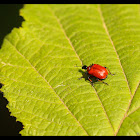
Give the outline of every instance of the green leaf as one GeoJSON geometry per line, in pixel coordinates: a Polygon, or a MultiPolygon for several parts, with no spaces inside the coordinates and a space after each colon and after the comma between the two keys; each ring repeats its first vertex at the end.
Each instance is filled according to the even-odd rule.
{"type": "Polygon", "coordinates": [[[1,60],[0,67],[0,80],[4,85],[2,89],[5,97],[9,102],[7,106],[14,117],[24,125],[24,129],[20,133],[23,135],[140,135],[140,87],[139,85],[140,79],[140,10],[139,5],[79,5],[25,5],[20,14],[24,17],[25,21],[19,29],[14,29],[9,35],[5,37],[4,42],[0,51],[1,60]],[[89,65],[93,63],[108,67],[115,76],[109,75],[105,81],[109,86],[98,82],[91,86],[90,82],[84,79],[78,80],[82,75],[83,71],[79,68],[74,66],[89,65]]]}

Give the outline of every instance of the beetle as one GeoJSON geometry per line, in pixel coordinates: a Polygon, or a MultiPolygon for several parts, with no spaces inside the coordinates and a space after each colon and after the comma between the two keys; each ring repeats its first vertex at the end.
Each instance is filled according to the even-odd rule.
{"type": "MultiPolygon", "coordinates": [[[[108,68],[106,67],[104,67],[98,64],[93,64],[89,66],[84,65],[83,67],[82,65],[82,69],[88,70],[86,71],[88,72],[84,73],[88,75],[88,79],[93,85],[93,81],[89,78],[95,77],[97,81],[99,81],[107,85],[109,85],[101,80],[105,80],[107,78],[108,74],[109,71],[109,74],[113,75],[115,74],[112,74],[108,68]]],[[[84,77],[84,75],[80,78],[78,79],[80,79],[84,77]]]]}

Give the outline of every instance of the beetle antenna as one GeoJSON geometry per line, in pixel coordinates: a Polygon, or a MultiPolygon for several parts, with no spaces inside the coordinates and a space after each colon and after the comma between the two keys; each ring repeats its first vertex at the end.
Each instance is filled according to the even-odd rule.
{"type": "Polygon", "coordinates": [[[114,75],[116,74],[112,74],[108,68],[106,67],[105,67],[108,71],[110,75],[114,75]]]}
{"type": "Polygon", "coordinates": [[[81,66],[77,66],[77,65],[76,63],[75,67],[83,67],[81,66]]]}

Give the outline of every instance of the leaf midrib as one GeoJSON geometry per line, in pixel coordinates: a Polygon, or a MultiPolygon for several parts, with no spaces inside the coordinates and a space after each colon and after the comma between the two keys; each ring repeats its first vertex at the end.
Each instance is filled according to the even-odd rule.
{"type": "MultiPolygon", "coordinates": [[[[74,47],[71,41],[68,37],[59,19],[51,9],[49,6],[48,6],[50,10],[56,19],[65,36],[68,41],[70,45],[73,49],[78,59],[80,60],[81,64],[82,66],[83,64],[75,49],[74,48],[74,47]]],[[[96,90],[92,84],[93,90],[94,90],[99,101],[103,110],[110,125],[114,133],[115,133],[114,130],[114,129],[110,121],[106,111],[99,96],[98,95],[97,91],[96,90]]]]}

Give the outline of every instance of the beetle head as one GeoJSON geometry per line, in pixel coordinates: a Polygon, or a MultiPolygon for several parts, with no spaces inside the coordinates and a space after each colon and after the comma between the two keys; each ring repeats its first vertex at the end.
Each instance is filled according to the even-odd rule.
{"type": "Polygon", "coordinates": [[[82,65],[82,69],[87,69],[87,66],[85,64],[83,67],[82,65]]]}

